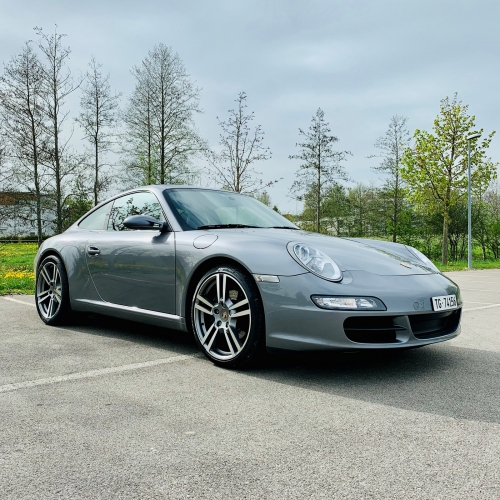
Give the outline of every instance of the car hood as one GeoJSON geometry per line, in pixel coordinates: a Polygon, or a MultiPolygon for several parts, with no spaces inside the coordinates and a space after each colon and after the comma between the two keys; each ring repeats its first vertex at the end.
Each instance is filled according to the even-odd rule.
{"type": "Polygon", "coordinates": [[[238,234],[245,240],[252,240],[255,249],[262,245],[281,245],[285,246],[290,242],[300,242],[317,248],[333,259],[343,271],[365,271],[373,274],[398,276],[411,275],[433,274],[437,272],[427,266],[413,255],[404,245],[385,241],[342,238],[299,230],[260,228],[252,229],[227,229],[215,231],[222,240],[230,239],[231,240],[238,239],[238,234]]]}

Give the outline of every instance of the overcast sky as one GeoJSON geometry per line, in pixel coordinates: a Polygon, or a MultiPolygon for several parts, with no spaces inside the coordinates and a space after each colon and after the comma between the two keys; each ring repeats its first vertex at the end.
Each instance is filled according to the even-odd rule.
{"type": "MultiPolygon", "coordinates": [[[[24,40],[35,38],[32,27],[38,26],[50,33],[56,25],[72,49],[71,68],[76,75],[85,71],[92,54],[111,75],[112,86],[127,97],[135,84],[129,69],[141,61],[155,44],[162,42],[178,53],[192,79],[202,88],[201,103],[204,113],[196,118],[199,132],[213,145],[217,145],[219,132],[216,116],[225,119],[239,91],[247,92],[249,109],[255,111],[255,123],[261,124],[266,134],[265,142],[272,150],[273,158],[257,166],[265,180],[284,177],[269,193],[282,210],[295,211],[295,203],[286,198],[299,163],[288,159],[299,139],[298,127],[307,128],[316,109],[321,106],[334,135],[339,138],[338,149],[350,150],[353,154],[344,165],[355,182],[377,179],[371,168],[378,161],[366,157],[377,152],[372,145],[385,131],[391,117],[396,114],[407,116],[410,130],[431,128],[441,99],[456,92],[486,132],[498,129],[500,94],[498,78],[498,60],[500,52],[500,4],[492,1],[422,0],[415,2],[389,0],[227,1],[179,0],[143,0],[27,1],[0,0],[0,60],[4,63],[20,51],[24,40]]],[[[490,151],[493,161],[500,161],[500,135],[494,138],[490,151]]]]}

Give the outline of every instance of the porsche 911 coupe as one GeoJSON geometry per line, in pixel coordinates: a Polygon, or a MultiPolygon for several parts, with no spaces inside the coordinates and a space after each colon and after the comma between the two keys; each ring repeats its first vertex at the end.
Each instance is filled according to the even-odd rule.
{"type": "Polygon", "coordinates": [[[413,348],[450,339],[459,334],[462,303],[458,286],[443,274],[418,250],[402,244],[334,237],[303,231],[287,219],[252,197],[227,191],[184,186],[157,185],[142,187],[119,194],[95,207],[63,233],[43,242],[35,258],[37,310],[42,320],[51,326],[65,323],[73,311],[93,312],[193,333],[199,348],[215,364],[237,368],[251,363],[267,350],[355,350],[413,348]]]}

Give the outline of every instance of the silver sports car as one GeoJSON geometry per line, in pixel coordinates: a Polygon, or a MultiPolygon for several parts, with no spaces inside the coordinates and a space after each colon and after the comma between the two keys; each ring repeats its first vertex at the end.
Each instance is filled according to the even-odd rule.
{"type": "Polygon", "coordinates": [[[445,276],[419,251],[406,245],[379,241],[338,238],[302,231],[288,220],[251,197],[221,190],[162,185],[142,187],[117,195],[95,207],[66,231],[45,241],[35,257],[37,310],[42,320],[49,325],[61,324],[75,311],[94,312],[185,331],[191,331],[204,354],[216,364],[239,368],[253,361],[265,350],[346,350],[410,348],[451,339],[459,334],[462,303],[458,286],[445,276]]]}

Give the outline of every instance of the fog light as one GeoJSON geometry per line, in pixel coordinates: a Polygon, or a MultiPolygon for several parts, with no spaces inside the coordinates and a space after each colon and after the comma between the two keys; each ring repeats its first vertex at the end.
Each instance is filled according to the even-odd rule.
{"type": "Polygon", "coordinates": [[[317,306],[324,309],[343,310],[386,310],[385,305],[379,299],[372,297],[349,297],[327,296],[312,296],[311,298],[317,306]]]}

